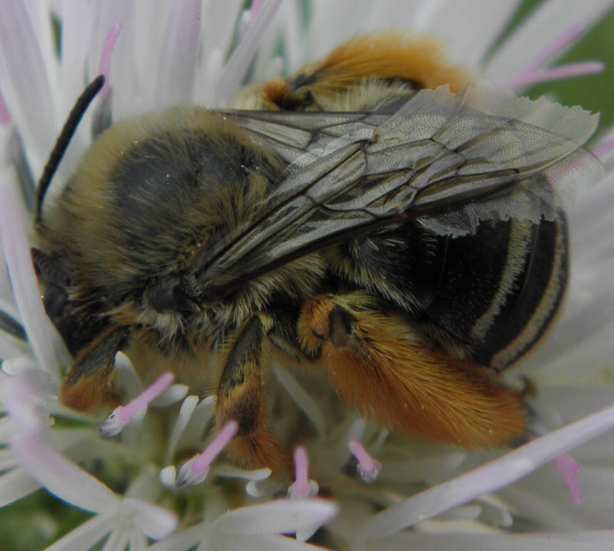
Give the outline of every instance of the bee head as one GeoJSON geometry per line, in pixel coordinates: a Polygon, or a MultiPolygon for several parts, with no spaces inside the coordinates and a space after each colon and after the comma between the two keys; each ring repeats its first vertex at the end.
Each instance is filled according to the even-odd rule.
{"type": "Polygon", "coordinates": [[[43,291],[43,305],[48,316],[60,334],[71,354],[76,355],[81,348],[109,325],[108,321],[101,314],[101,304],[81,300],[74,295],[75,288],[63,256],[56,252],[48,254],[34,247],[31,252],[34,268],[43,291]]]}

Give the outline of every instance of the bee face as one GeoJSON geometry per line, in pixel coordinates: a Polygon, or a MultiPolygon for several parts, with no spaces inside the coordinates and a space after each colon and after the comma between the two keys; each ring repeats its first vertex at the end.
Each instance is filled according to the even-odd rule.
{"type": "MultiPolygon", "coordinates": [[[[554,185],[568,158],[573,161],[575,178],[591,172],[578,169],[580,147],[595,129],[595,119],[586,113],[553,105],[550,120],[569,121],[553,129],[536,126],[525,103],[506,96],[454,95],[470,81],[461,70],[447,65],[429,41],[385,35],[353,40],[295,75],[248,89],[237,100],[242,110],[210,112],[197,108],[178,109],[113,126],[93,145],[58,201],[37,222],[40,245],[34,260],[46,290],[46,308],[76,358],[64,387],[64,401],[74,407],[91,408],[92,387],[110,386],[115,352],[126,349],[142,375],[152,363],[177,372],[199,373],[201,360],[221,342],[222,367],[216,379],[218,424],[234,418],[241,428],[232,453],[241,464],[284,469],[286,456],[268,428],[264,376],[272,355],[283,363],[301,363],[326,370],[343,400],[397,430],[467,447],[499,446],[523,435],[526,425],[522,396],[495,380],[495,371],[511,365],[535,346],[556,316],[567,286],[568,256],[566,217],[554,185]]],[[[39,213],[46,185],[40,185],[39,213]]]]}

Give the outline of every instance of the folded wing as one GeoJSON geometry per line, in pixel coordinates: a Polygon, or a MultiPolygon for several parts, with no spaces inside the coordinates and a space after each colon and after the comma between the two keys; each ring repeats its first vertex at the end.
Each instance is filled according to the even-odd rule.
{"type": "Polygon", "coordinates": [[[283,113],[256,111],[224,112],[251,135],[254,140],[273,150],[289,164],[285,176],[264,204],[258,206],[260,215],[211,252],[200,274],[210,283],[213,292],[224,294],[245,280],[276,268],[296,258],[350,236],[396,226],[412,218],[438,232],[458,235],[474,231],[482,219],[506,219],[512,217],[551,218],[562,197],[600,177],[601,165],[581,147],[595,131],[598,118],[578,108],[568,108],[543,100],[536,102],[479,88],[456,97],[445,88],[421,91],[394,113],[283,113]],[[540,199],[533,210],[515,208],[513,196],[521,188],[535,194],[540,199]],[[554,186],[558,193],[545,192],[543,186],[554,186]]]}

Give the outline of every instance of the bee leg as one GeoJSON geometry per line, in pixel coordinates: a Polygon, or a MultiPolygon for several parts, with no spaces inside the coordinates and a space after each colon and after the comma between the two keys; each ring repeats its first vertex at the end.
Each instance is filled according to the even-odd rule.
{"type": "Polygon", "coordinates": [[[62,386],[60,399],[63,404],[71,408],[81,411],[94,412],[104,407],[111,407],[117,404],[117,400],[112,387],[112,375],[115,355],[121,347],[126,337],[124,330],[113,328],[109,328],[98,335],[77,353],[74,364],[62,386]]]}
{"type": "Polygon", "coordinates": [[[288,458],[269,429],[264,394],[262,371],[262,363],[264,358],[265,330],[260,318],[254,318],[245,325],[232,347],[223,369],[217,392],[217,402],[216,421],[219,428],[232,418],[239,424],[238,435],[227,448],[228,455],[238,463],[247,468],[269,467],[278,476],[287,474],[291,465],[288,458]]]}
{"type": "Polygon", "coordinates": [[[506,445],[526,433],[526,410],[520,393],[507,388],[496,382],[488,370],[472,362],[455,359],[433,348],[416,330],[399,315],[386,313],[364,305],[369,303],[363,294],[318,297],[304,307],[298,324],[303,348],[312,355],[319,351],[320,359],[341,396],[368,417],[373,417],[391,428],[437,441],[469,448],[482,448],[506,445]]]}

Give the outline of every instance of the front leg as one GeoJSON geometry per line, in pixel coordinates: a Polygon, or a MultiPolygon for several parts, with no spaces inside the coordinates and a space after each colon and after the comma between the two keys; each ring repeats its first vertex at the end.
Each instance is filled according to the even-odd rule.
{"type": "Polygon", "coordinates": [[[270,467],[275,474],[284,476],[291,467],[290,459],[282,450],[269,428],[262,368],[263,361],[267,357],[265,331],[262,321],[258,318],[253,318],[243,328],[236,339],[226,360],[217,391],[217,408],[216,419],[218,428],[233,418],[239,425],[238,434],[228,449],[229,456],[238,463],[247,468],[270,467]]]}
{"type": "Polygon", "coordinates": [[[115,355],[121,349],[127,338],[127,332],[126,328],[109,327],[102,331],[78,351],[71,369],[62,385],[60,396],[60,401],[65,405],[78,411],[95,412],[103,408],[110,408],[116,404],[117,400],[113,390],[112,378],[115,355]]]}

